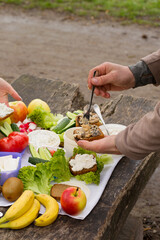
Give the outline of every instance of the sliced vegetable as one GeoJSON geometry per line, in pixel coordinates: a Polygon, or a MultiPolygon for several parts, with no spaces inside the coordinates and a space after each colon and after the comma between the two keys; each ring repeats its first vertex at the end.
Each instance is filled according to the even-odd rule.
{"type": "Polygon", "coordinates": [[[68,129],[75,126],[75,120],[71,120],[63,129],[58,132],[60,134],[64,132],[68,129]]]}
{"type": "Polygon", "coordinates": [[[62,133],[63,129],[69,124],[71,120],[67,117],[64,117],[63,119],[59,121],[59,122],[55,127],[51,128],[52,132],[53,130],[54,132],[60,134],[58,133],[62,133]]]}
{"type": "Polygon", "coordinates": [[[8,122],[4,122],[2,127],[1,125],[0,127],[0,131],[6,136],[8,136],[11,132],[15,131],[16,132],[20,132],[20,131],[16,123],[13,123],[9,124],[8,122]]]}
{"type": "Polygon", "coordinates": [[[4,122],[4,128],[8,129],[8,130],[10,133],[14,131],[13,130],[10,124],[6,122],[4,122]]]}
{"type": "Polygon", "coordinates": [[[40,156],[33,144],[29,144],[29,147],[32,157],[39,158],[40,158],[40,156]]]}
{"type": "Polygon", "coordinates": [[[3,136],[8,136],[12,131],[13,133],[13,131],[9,123],[8,122],[4,122],[3,126],[0,126],[0,131],[5,135],[3,136]]]}
{"type": "Polygon", "coordinates": [[[77,110],[73,112],[73,113],[77,115],[83,113],[83,111],[81,110],[77,110]]]}
{"type": "Polygon", "coordinates": [[[20,130],[16,123],[11,123],[11,127],[13,131],[18,132],[20,132],[20,130]]]}
{"type": "Polygon", "coordinates": [[[7,137],[9,135],[9,131],[2,126],[0,126],[0,130],[3,135],[7,137]]]}
{"type": "Polygon", "coordinates": [[[42,158],[33,157],[29,157],[28,162],[34,165],[36,165],[38,163],[43,163],[48,162],[48,160],[40,159],[42,158]]]}
{"type": "Polygon", "coordinates": [[[40,156],[40,158],[44,159],[45,160],[50,160],[52,156],[47,148],[41,147],[38,149],[38,152],[40,156]]]}
{"type": "Polygon", "coordinates": [[[66,114],[68,118],[73,119],[71,120],[75,120],[77,115],[78,114],[71,113],[73,112],[68,111],[66,114]]]}
{"type": "Polygon", "coordinates": [[[29,144],[29,148],[32,156],[33,158],[37,158],[45,160],[50,160],[52,156],[49,150],[47,149],[49,148],[41,147],[37,150],[39,151],[37,151],[33,144],[29,144]]]}
{"type": "Polygon", "coordinates": [[[47,158],[50,160],[51,158],[55,152],[54,150],[49,150],[46,146],[45,150],[47,158]],[[52,153],[51,154],[51,152],[52,152],[52,153]]]}

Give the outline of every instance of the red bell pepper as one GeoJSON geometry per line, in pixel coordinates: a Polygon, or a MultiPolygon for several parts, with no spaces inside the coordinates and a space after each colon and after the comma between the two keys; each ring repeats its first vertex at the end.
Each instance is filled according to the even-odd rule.
{"type": "Polygon", "coordinates": [[[9,152],[20,152],[24,150],[28,145],[29,141],[29,138],[26,133],[17,132],[13,132],[8,135],[8,136],[1,139],[0,140],[0,151],[9,152]]]}

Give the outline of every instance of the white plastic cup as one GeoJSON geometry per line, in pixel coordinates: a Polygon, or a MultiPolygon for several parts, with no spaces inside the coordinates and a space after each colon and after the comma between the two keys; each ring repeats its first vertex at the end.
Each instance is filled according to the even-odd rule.
{"type": "Polygon", "coordinates": [[[73,131],[76,129],[80,129],[80,127],[74,127],[72,128],[71,128],[65,131],[64,136],[64,148],[66,151],[66,155],[65,153],[66,157],[70,158],[68,157],[71,157],[73,154],[73,149],[78,146],[75,140],[74,141],[73,131]]]}

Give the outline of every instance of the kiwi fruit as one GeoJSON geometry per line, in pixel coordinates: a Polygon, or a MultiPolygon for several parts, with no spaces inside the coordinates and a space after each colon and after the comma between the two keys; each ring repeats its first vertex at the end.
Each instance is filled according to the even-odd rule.
{"type": "Polygon", "coordinates": [[[21,180],[19,178],[15,177],[11,177],[7,179],[4,183],[2,187],[2,193],[5,199],[11,202],[15,201],[19,198],[23,191],[23,184],[21,180]]]}

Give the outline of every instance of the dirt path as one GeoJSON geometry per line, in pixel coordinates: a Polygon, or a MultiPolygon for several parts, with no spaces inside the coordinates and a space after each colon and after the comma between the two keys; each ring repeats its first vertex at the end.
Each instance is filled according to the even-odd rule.
{"type": "MultiPolygon", "coordinates": [[[[114,22],[100,22],[75,19],[69,19],[64,16],[60,16],[52,12],[38,12],[32,11],[26,13],[17,9],[0,9],[0,51],[1,55],[0,66],[0,75],[10,83],[23,74],[27,73],[32,74],[38,77],[44,77],[50,79],[56,79],[78,83],[88,101],[90,97],[90,93],[86,86],[86,81],[88,72],[92,67],[105,61],[110,61],[126,65],[134,63],[144,56],[159,48],[160,36],[160,29],[138,26],[134,25],[130,26],[122,26],[114,22]]],[[[159,217],[160,208],[159,204],[160,200],[160,196],[159,192],[160,186],[160,168],[157,168],[153,176],[143,192],[133,210],[133,213],[142,217],[149,216],[153,218],[159,217]]],[[[128,91],[125,93],[130,94],[157,99],[159,98],[159,88],[151,86],[128,91]]],[[[103,103],[103,99],[94,97],[94,100],[99,103],[103,103]]],[[[113,97],[120,93],[112,94],[113,97]]]]}
{"type": "MultiPolygon", "coordinates": [[[[69,20],[64,16],[60,16],[51,12],[29,12],[25,13],[16,9],[4,9],[0,11],[0,51],[1,55],[0,68],[0,76],[11,82],[24,73],[29,73],[41,77],[52,79],[58,79],[70,82],[75,82],[80,84],[80,88],[84,93],[87,99],[89,99],[89,92],[86,86],[86,80],[88,75],[88,71],[93,67],[105,61],[110,61],[126,65],[134,63],[144,56],[159,48],[160,29],[156,29],[133,26],[123,26],[113,22],[97,23],[93,21],[83,21],[79,19],[69,20]]],[[[142,96],[147,96],[153,98],[159,97],[159,89],[149,86],[146,91],[140,89],[134,90],[127,92],[142,96]]],[[[99,98],[95,101],[103,102],[103,99],[99,98]]],[[[112,94],[113,97],[118,94],[112,94]]]]}

